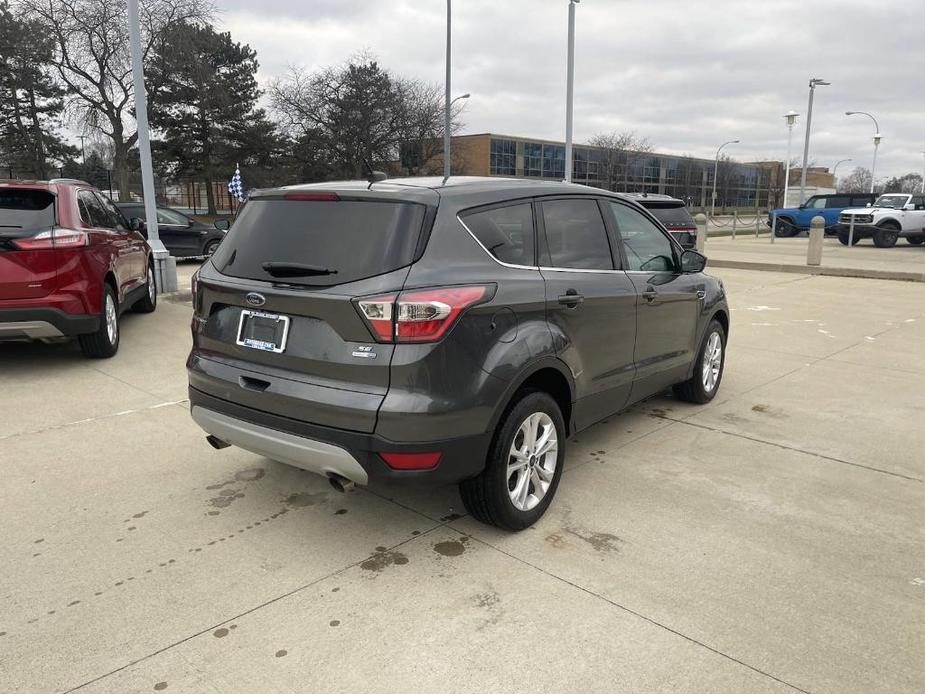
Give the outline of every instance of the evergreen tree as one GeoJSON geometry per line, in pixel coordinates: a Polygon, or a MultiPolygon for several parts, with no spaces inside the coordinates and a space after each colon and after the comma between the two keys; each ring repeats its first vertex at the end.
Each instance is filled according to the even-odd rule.
{"type": "Polygon", "coordinates": [[[60,163],[76,154],[76,150],[63,142],[57,133],[60,115],[63,108],[63,91],[49,74],[55,44],[35,21],[13,11],[7,0],[0,0],[0,160],[17,175],[26,175],[41,179],[50,177],[55,162],[60,163]]]}
{"type": "MultiPolygon", "coordinates": [[[[212,182],[229,178],[237,161],[244,169],[249,165],[268,168],[278,141],[274,128],[257,104],[260,93],[255,76],[258,66],[255,52],[249,46],[233,42],[229,33],[216,32],[212,27],[184,23],[176,27],[152,62],[152,78],[165,86],[152,101],[150,119],[152,126],[162,135],[157,147],[163,161],[171,162],[166,173],[173,176],[194,176],[206,184],[209,212],[215,214],[216,208],[212,182]]],[[[249,187],[259,182],[245,172],[245,184],[249,187]]]]}

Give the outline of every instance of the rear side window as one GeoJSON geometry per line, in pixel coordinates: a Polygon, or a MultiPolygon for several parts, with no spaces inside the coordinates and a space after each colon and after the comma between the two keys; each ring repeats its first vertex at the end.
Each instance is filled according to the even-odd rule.
{"type": "Polygon", "coordinates": [[[474,212],[462,216],[464,223],[488,252],[501,262],[518,265],[535,266],[535,241],[533,211],[532,204],[526,203],[474,212]]]}
{"type": "Polygon", "coordinates": [[[81,190],[78,194],[78,208],[82,220],[87,226],[98,228],[109,228],[111,224],[110,216],[104,209],[96,196],[89,190],[81,190]]]}
{"type": "Polygon", "coordinates": [[[127,224],[124,219],[122,214],[110,200],[101,194],[96,194],[107,220],[105,227],[112,229],[123,231],[127,230],[127,224]]]}
{"type": "Polygon", "coordinates": [[[245,205],[213,258],[214,265],[220,272],[233,277],[311,286],[331,286],[387,273],[408,265],[413,261],[425,218],[425,207],[419,204],[369,201],[319,201],[264,199],[255,198],[245,205]]]}
{"type": "Polygon", "coordinates": [[[644,205],[654,217],[667,227],[676,227],[680,226],[689,227],[694,227],[694,223],[689,212],[686,207],[682,205],[668,206],[654,206],[644,205]]]}
{"type": "Polygon", "coordinates": [[[55,222],[54,195],[47,191],[28,189],[17,189],[7,188],[0,190],[0,235],[8,238],[33,235],[38,232],[51,229],[55,222]]]}
{"type": "Polygon", "coordinates": [[[826,208],[848,208],[851,204],[851,198],[848,196],[832,196],[832,197],[827,198],[826,208]]]}
{"type": "Polygon", "coordinates": [[[541,205],[547,245],[547,251],[544,266],[563,268],[614,270],[609,243],[600,210],[596,201],[587,199],[545,201],[541,205]]]}
{"type": "Polygon", "coordinates": [[[868,196],[863,197],[858,197],[852,198],[851,202],[851,206],[860,207],[864,207],[869,203],[874,202],[872,198],[868,196]]]}

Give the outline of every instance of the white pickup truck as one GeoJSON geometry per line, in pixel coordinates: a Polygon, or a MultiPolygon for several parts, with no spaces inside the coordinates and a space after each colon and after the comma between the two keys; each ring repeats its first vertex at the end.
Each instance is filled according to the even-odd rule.
{"type": "Polygon", "coordinates": [[[899,237],[904,237],[909,244],[918,245],[925,243],[925,194],[883,194],[873,204],[865,208],[846,209],[841,212],[838,219],[837,230],[838,237],[842,244],[848,245],[852,218],[854,223],[853,243],[857,243],[860,239],[871,237],[877,247],[886,248],[894,246],[899,237]]]}

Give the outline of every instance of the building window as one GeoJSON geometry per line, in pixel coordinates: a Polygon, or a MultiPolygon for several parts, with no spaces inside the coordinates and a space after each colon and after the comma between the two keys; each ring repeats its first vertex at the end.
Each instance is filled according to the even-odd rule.
{"type": "Polygon", "coordinates": [[[541,177],[543,174],[543,145],[538,143],[525,142],[523,146],[524,148],[524,176],[541,177]]]}
{"type": "Polygon", "coordinates": [[[492,138],[490,148],[490,175],[511,176],[516,175],[516,144],[513,140],[499,139],[492,138]]]}
{"type": "Polygon", "coordinates": [[[565,155],[564,146],[543,144],[543,177],[559,179],[564,179],[565,175],[565,155]]]}

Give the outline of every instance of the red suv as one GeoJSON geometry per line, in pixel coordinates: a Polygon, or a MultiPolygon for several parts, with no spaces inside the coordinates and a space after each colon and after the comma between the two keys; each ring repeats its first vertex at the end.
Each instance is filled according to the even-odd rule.
{"type": "Polygon", "coordinates": [[[35,340],[50,341],[77,336],[85,356],[105,359],[115,354],[119,345],[119,315],[128,308],[147,313],[155,310],[157,297],[152,253],[148,244],[109,200],[93,187],[81,181],[58,179],[49,181],[13,181],[0,183],[0,340],[35,340]]]}

